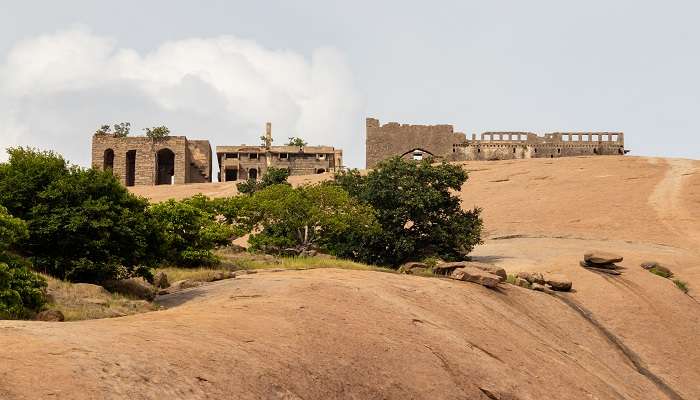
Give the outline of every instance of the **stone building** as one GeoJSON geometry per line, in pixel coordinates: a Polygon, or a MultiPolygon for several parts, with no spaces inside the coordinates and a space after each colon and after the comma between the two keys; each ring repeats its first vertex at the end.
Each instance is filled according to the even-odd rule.
{"type": "Polygon", "coordinates": [[[258,179],[264,174],[268,167],[285,168],[289,170],[291,175],[304,175],[338,171],[342,166],[342,150],[329,146],[272,146],[271,122],[266,124],[265,145],[216,146],[216,153],[220,169],[220,181],[229,181],[244,180],[249,178],[258,179]]]}
{"type": "Polygon", "coordinates": [[[624,132],[563,132],[547,133],[542,136],[529,132],[483,132],[477,140],[475,133],[469,140],[462,132],[454,132],[452,125],[409,125],[392,122],[381,125],[377,119],[366,118],[366,164],[369,169],[382,160],[394,156],[399,156],[409,159],[419,160],[428,156],[436,159],[450,161],[518,159],[527,158],[547,158],[589,155],[622,155],[628,152],[624,147],[624,132]]]}
{"type": "Polygon", "coordinates": [[[146,137],[116,137],[110,134],[94,134],[92,142],[92,164],[93,168],[104,170],[112,170],[114,174],[125,186],[196,183],[211,182],[212,164],[210,143],[206,140],[189,140],[183,136],[172,136],[162,139],[153,139],[146,137]]]}

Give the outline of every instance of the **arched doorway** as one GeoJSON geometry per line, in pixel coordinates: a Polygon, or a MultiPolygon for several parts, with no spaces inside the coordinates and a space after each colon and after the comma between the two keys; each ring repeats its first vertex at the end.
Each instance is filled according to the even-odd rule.
{"type": "Polygon", "coordinates": [[[249,170],[249,179],[257,180],[258,173],[257,169],[253,168],[249,170]]]}
{"type": "Polygon", "coordinates": [[[402,154],[401,157],[405,159],[408,159],[416,161],[421,161],[425,158],[435,157],[434,156],[431,152],[420,148],[415,148],[413,149],[408,151],[402,154]]]}
{"type": "Polygon", "coordinates": [[[136,157],[136,150],[129,150],[126,154],[125,164],[126,169],[126,173],[125,180],[126,186],[135,186],[136,157]]]}
{"type": "Polygon", "coordinates": [[[157,151],[157,170],[156,185],[168,185],[173,183],[174,170],[175,160],[175,156],[174,152],[169,149],[165,148],[157,151]]]}
{"type": "Polygon", "coordinates": [[[112,149],[108,149],[104,151],[103,160],[103,170],[105,171],[109,170],[113,170],[114,164],[114,152],[112,149]]]}
{"type": "Polygon", "coordinates": [[[326,172],[326,170],[322,168],[318,168],[320,169],[317,169],[316,173],[318,174],[322,174],[326,172]]]}

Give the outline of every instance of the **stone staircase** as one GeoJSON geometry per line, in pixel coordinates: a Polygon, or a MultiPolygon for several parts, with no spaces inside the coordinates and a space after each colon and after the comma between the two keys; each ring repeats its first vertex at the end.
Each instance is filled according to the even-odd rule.
{"type": "Polygon", "coordinates": [[[189,167],[190,169],[189,174],[191,183],[202,183],[211,182],[211,177],[207,170],[209,169],[208,160],[211,155],[207,156],[202,148],[195,143],[187,143],[191,154],[191,159],[189,167]]]}

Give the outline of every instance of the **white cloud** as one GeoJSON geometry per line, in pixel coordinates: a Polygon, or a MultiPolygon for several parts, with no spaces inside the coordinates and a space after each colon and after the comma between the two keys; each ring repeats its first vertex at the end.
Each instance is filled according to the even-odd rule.
{"type": "Polygon", "coordinates": [[[257,143],[267,121],[272,121],[276,143],[281,143],[289,136],[301,136],[312,144],[328,144],[343,148],[347,165],[360,166],[364,163],[362,99],[354,85],[352,73],[340,52],[332,48],[317,48],[309,58],[292,51],[266,49],[252,41],[229,36],[182,40],[164,43],[146,55],[127,48],[119,48],[113,39],[98,36],[83,28],[73,28],[52,34],[31,38],[18,43],[9,51],[5,63],[0,66],[0,147],[22,144],[57,150],[75,162],[88,166],[91,133],[101,124],[128,121],[136,128],[165,124],[176,134],[211,140],[213,145],[257,143]]]}

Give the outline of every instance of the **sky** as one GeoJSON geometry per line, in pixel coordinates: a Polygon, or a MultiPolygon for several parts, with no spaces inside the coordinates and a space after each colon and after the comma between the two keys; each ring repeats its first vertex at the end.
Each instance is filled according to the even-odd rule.
{"type": "Polygon", "coordinates": [[[630,154],[700,159],[700,80],[699,23],[700,6],[691,1],[430,1],[163,1],[157,0],[108,2],[91,0],[33,1],[0,0],[0,148],[21,145],[55,150],[76,164],[89,166],[91,135],[100,125],[131,121],[133,134],[142,134],[145,127],[167,125],[174,134],[211,141],[213,145],[257,144],[267,121],[271,121],[276,145],[298,135],[313,144],[341,147],[348,167],[364,167],[365,118],[420,124],[450,124],[466,134],[503,130],[543,132],[560,131],[623,131],[630,154]]]}

